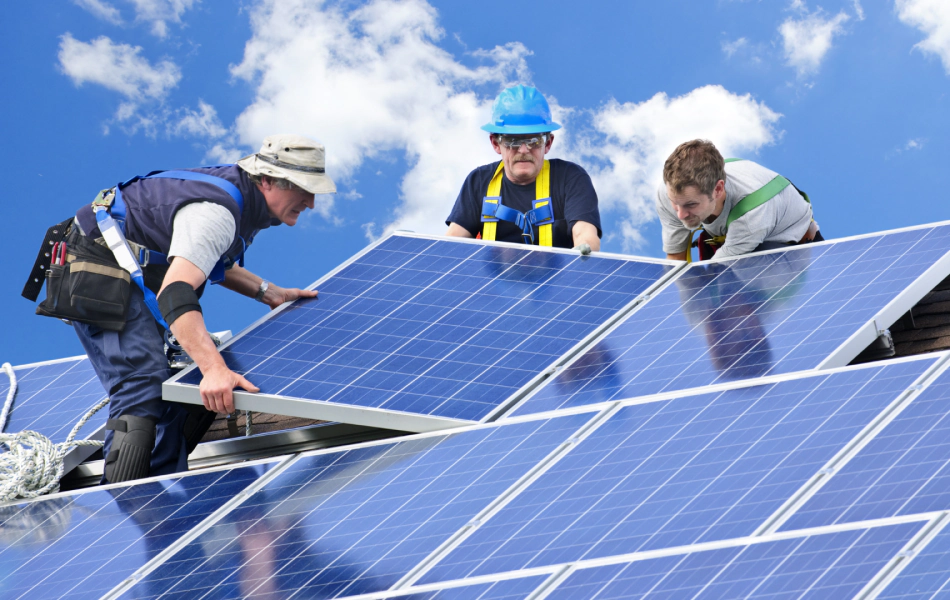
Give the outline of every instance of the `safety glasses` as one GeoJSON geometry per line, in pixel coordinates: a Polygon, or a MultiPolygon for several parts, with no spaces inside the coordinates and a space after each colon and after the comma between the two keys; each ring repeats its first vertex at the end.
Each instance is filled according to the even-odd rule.
{"type": "Polygon", "coordinates": [[[496,142],[509,149],[517,149],[525,145],[531,150],[544,146],[548,137],[544,135],[528,137],[518,136],[496,135],[496,142]]]}

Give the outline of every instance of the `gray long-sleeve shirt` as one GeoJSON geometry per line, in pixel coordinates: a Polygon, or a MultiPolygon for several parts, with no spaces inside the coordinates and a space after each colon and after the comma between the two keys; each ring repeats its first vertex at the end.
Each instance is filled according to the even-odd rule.
{"type": "MultiPolygon", "coordinates": [[[[726,199],[721,213],[713,222],[702,224],[703,228],[712,236],[726,235],[726,240],[722,247],[717,251],[716,257],[738,256],[753,251],[757,246],[766,241],[783,242],[799,242],[807,232],[812,216],[812,207],[791,184],[764,204],[748,212],[730,225],[726,234],[726,225],[729,213],[734,206],[747,195],[761,188],[775,177],[776,173],[752,161],[742,160],[726,164],[726,199]]],[[[656,208],[662,227],[663,251],[668,254],[680,253],[688,249],[690,230],[679,220],[668,196],[665,184],[660,184],[656,199],[656,208]]]]}

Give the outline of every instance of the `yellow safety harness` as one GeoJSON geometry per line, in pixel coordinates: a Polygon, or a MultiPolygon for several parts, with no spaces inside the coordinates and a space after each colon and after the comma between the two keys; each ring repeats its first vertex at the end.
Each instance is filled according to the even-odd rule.
{"type": "Polygon", "coordinates": [[[538,244],[542,246],[552,246],[554,218],[550,195],[550,165],[548,160],[544,160],[543,166],[536,180],[536,196],[531,209],[526,214],[502,205],[501,190],[505,163],[500,162],[489,184],[482,208],[482,240],[496,240],[497,222],[501,220],[513,222],[522,229],[522,234],[526,243],[533,244],[535,226],[538,233],[538,244]]]}

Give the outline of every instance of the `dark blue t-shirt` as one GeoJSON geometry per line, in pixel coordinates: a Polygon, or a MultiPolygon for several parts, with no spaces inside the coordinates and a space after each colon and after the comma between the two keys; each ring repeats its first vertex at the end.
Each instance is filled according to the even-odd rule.
{"type": "MultiPolygon", "coordinates": [[[[577,164],[558,159],[550,159],[550,190],[555,220],[553,231],[553,243],[555,247],[570,248],[574,246],[571,230],[577,221],[589,222],[597,228],[598,236],[602,235],[597,196],[587,172],[577,164]]],[[[446,226],[453,222],[463,227],[475,236],[482,230],[481,213],[483,199],[487,194],[488,186],[498,166],[499,161],[477,168],[468,175],[462,187],[453,209],[446,221],[446,226]]],[[[502,204],[523,213],[531,210],[536,196],[536,184],[516,185],[503,175],[501,190],[502,204]]],[[[498,241],[523,243],[522,230],[511,222],[498,221],[496,237],[498,241]]],[[[539,239],[535,232],[535,245],[539,239]]]]}

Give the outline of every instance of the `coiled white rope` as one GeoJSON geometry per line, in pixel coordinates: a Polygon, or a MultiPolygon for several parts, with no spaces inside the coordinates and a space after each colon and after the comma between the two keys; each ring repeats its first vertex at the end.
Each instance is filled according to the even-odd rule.
{"type": "Polygon", "coordinates": [[[10,451],[0,454],[0,501],[4,502],[20,498],[27,499],[58,491],[60,480],[64,473],[64,457],[73,446],[102,446],[104,442],[93,440],[75,440],[76,435],[89,419],[109,402],[109,398],[105,398],[89,410],[73,428],[63,443],[54,443],[47,437],[37,432],[29,430],[16,433],[3,433],[17,390],[16,376],[10,363],[4,363],[1,368],[10,378],[10,388],[0,416],[0,444],[5,444],[10,451]]]}

